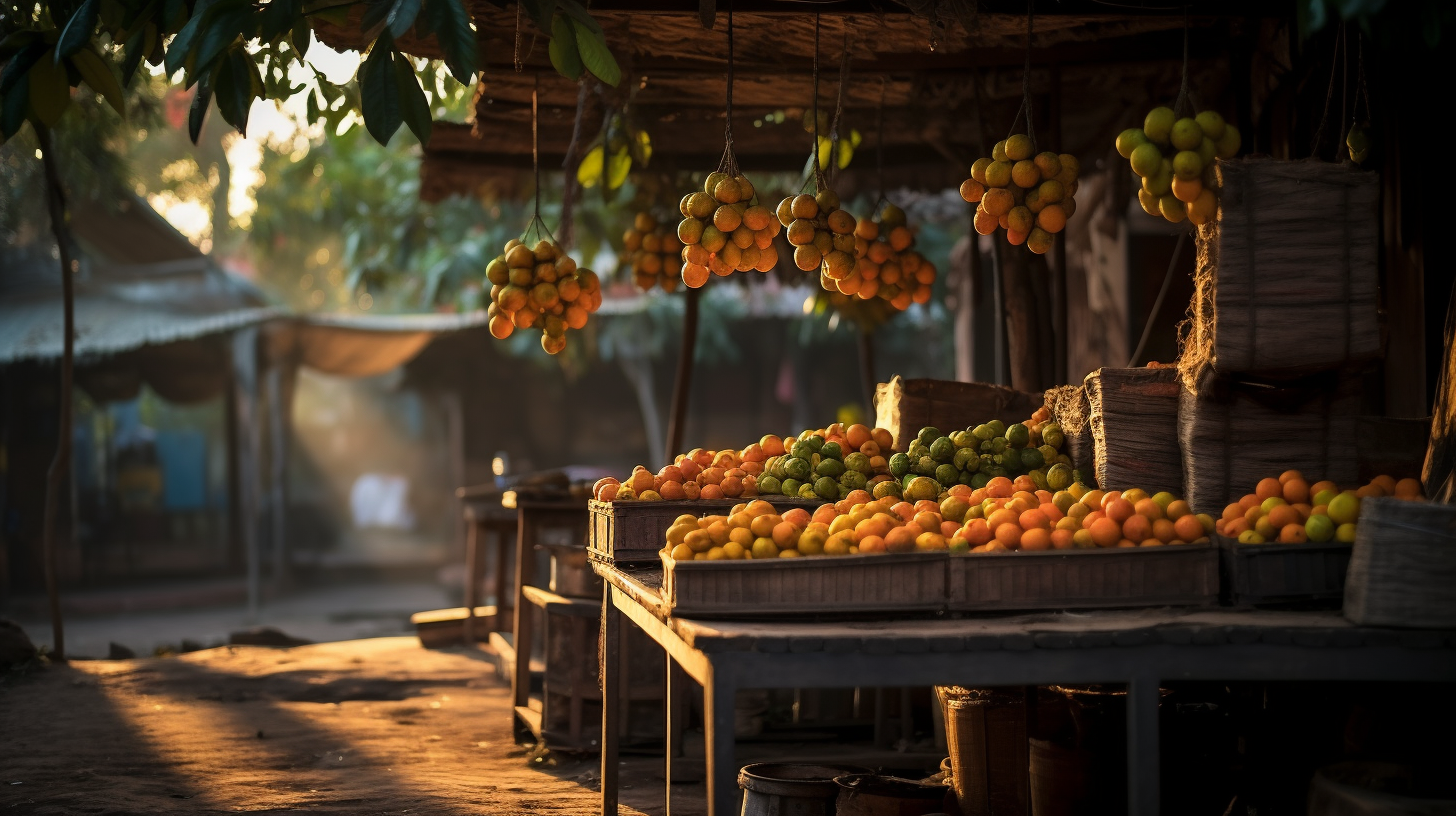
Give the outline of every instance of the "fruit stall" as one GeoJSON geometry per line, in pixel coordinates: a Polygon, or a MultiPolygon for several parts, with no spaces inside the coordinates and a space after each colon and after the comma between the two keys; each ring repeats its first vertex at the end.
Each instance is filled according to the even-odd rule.
{"type": "MultiPolygon", "coordinates": [[[[661,727],[670,783],[684,736],[687,686],[700,687],[708,814],[749,813],[758,777],[735,764],[736,694],[749,689],[933,688],[947,757],[944,802],[898,813],[995,813],[1158,812],[1164,807],[1160,724],[1168,685],[1199,682],[1450,682],[1456,679],[1456,615],[1450,498],[1451,339],[1430,328],[1419,259],[1419,205],[1401,185],[1396,127],[1375,124],[1369,89],[1400,85],[1372,67],[1376,45],[1352,23],[1292,55],[1289,15],[1255,4],[1153,10],[1092,3],[985,8],[958,17],[947,4],[891,13],[846,1],[810,11],[769,2],[719,6],[709,0],[698,11],[607,7],[599,13],[607,40],[632,41],[634,90],[626,102],[541,78],[544,56],[515,53],[515,68],[483,85],[471,145],[446,128],[424,151],[435,190],[462,164],[566,167],[565,184],[629,174],[646,144],[633,123],[652,123],[652,160],[669,178],[650,184],[618,246],[620,280],[682,298],[683,327],[664,457],[591,484],[584,552],[602,583],[597,649],[577,649],[599,683],[602,812],[617,813],[618,742],[661,727]],[[699,447],[685,433],[703,287],[737,286],[745,299],[770,275],[857,327],[868,416],[699,447]],[[949,276],[977,280],[991,267],[995,383],[875,375],[874,345],[899,315],[948,299],[949,276]],[[1148,301],[1123,332],[1130,357],[1087,352],[1095,314],[1070,305],[1069,273],[1128,258],[1128,234],[1167,237],[1167,254],[1139,267],[1148,301]],[[1115,765],[1026,734],[1027,702],[1048,689],[1123,717],[1115,765]],[[888,190],[959,190],[967,247],[962,265],[918,247],[915,217],[888,190]],[[1008,739],[1009,771],[991,774],[960,716],[976,707],[984,755],[997,698],[1008,688],[1024,689],[1021,730],[1008,739]],[[578,151],[584,114],[603,134],[584,160],[578,151]],[[1302,93],[1279,83],[1282,61],[1299,65],[1302,93]],[[873,172],[851,170],[846,155],[874,148],[873,172]],[[874,115],[873,137],[841,124],[856,113],[874,115]],[[1161,362],[1147,362],[1150,337],[1174,350],[1161,362]],[[787,97],[803,127],[781,127],[787,97]],[[639,712],[645,699],[664,711],[661,722],[639,712]]],[[[491,335],[539,332],[546,353],[560,354],[601,308],[607,279],[578,265],[541,219],[487,266],[491,335]]],[[[515,663],[518,713],[531,716],[529,655],[515,663]]],[[[520,585],[517,604],[568,607],[520,585]]]]}

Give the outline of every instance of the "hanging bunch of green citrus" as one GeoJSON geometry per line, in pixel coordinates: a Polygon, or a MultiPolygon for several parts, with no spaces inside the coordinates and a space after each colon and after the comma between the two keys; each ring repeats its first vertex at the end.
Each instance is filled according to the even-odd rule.
{"type": "Polygon", "coordinates": [[[1173,108],[1161,105],[1147,114],[1142,128],[1129,128],[1117,136],[1115,146],[1120,155],[1129,160],[1132,170],[1143,179],[1138,195],[1140,204],[1147,213],[1177,224],[1186,219],[1199,226],[1211,222],[1217,215],[1218,187],[1215,159],[1227,159],[1236,155],[1241,144],[1240,132],[1215,111],[1205,110],[1191,117],[1178,117],[1173,108]]]}
{"type": "Polygon", "coordinates": [[[566,330],[584,328],[589,316],[600,308],[602,301],[599,278],[590,269],[578,268],[576,263],[555,241],[543,237],[530,246],[518,238],[506,242],[503,253],[487,264],[486,275],[491,284],[488,312],[490,333],[497,339],[506,339],[517,329],[542,328],[542,348],[550,354],[557,354],[566,347],[566,330]]]}
{"type": "Polygon", "coordinates": [[[978,204],[973,223],[978,234],[989,235],[999,228],[1005,230],[1007,241],[1013,245],[1025,244],[1033,253],[1043,254],[1052,247],[1055,234],[1061,232],[1075,210],[1074,197],[1081,165],[1073,155],[1048,152],[1037,153],[1032,139],[1027,134],[1015,134],[993,146],[991,157],[978,158],[971,167],[971,177],[961,184],[960,193],[966,202],[978,204]]]}
{"type": "Polygon", "coordinates": [[[681,279],[682,260],[681,255],[682,244],[669,226],[647,211],[640,211],[635,215],[633,226],[624,231],[618,269],[629,271],[634,283],[645,292],[657,286],[667,293],[675,291],[681,279]]]}

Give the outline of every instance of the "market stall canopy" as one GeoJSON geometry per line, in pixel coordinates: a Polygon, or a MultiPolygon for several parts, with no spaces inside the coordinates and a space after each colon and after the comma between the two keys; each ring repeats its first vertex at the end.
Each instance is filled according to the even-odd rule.
{"type": "MultiPolygon", "coordinates": [[[[72,230],[79,248],[75,284],[77,381],[98,400],[130,398],[145,381],[165,397],[183,403],[207,398],[221,391],[227,372],[223,334],[281,315],[251,283],[218,267],[144,202],[131,194],[122,194],[111,205],[88,199],[72,203],[72,230]]],[[[62,304],[59,266],[48,230],[0,249],[5,275],[0,277],[0,365],[58,360],[62,353],[62,304]]]]}
{"type": "MultiPolygon", "coordinates": [[[[925,16],[893,3],[761,1],[734,5],[734,138],[740,162],[748,172],[799,170],[807,162],[810,140],[799,119],[812,100],[815,11],[821,12],[819,105],[832,110],[837,96],[840,57],[848,40],[850,57],[844,97],[843,126],[861,131],[861,150],[873,150],[883,107],[884,158],[901,179],[918,167],[934,167],[945,178],[947,165],[962,170],[1008,129],[1021,102],[1027,19],[1024,6],[999,7],[958,19],[950,9],[974,9],[976,4],[924,4],[925,16]]],[[[1089,2],[1068,2],[1037,8],[1030,85],[1039,100],[1037,129],[1064,151],[1091,158],[1107,151],[1107,135],[1142,117],[1149,99],[1172,99],[1178,91],[1185,19],[1181,8],[1142,9],[1089,2]],[[1055,92],[1060,120],[1048,115],[1055,92]]],[[[710,31],[692,5],[639,1],[594,3],[592,9],[623,69],[619,88],[595,88],[587,94],[577,156],[600,133],[604,111],[622,110],[631,125],[648,131],[654,148],[649,170],[705,170],[716,168],[723,144],[727,57],[726,15],[721,8],[710,31]]],[[[483,64],[473,123],[463,126],[438,123],[425,149],[421,193],[426,200],[476,191],[531,163],[531,97],[539,76],[541,164],[548,169],[561,167],[572,138],[580,86],[557,75],[528,18],[518,44],[515,8],[472,3],[483,64]]],[[[1224,95],[1230,43],[1251,44],[1261,39],[1262,18],[1276,12],[1269,4],[1225,3],[1207,17],[1196,6],[1189,20],[1193,84],[1203,99],[1224,95]]],[[[341,25],[318,24],[319,39],[339,49],[360,46],[359,11],[341,25]]],[[[420,56],[439,57],[433,41],[402,38],[400,48],[420,56]]],[[[868,153],[852,169],[874,167],[868,153]]]]}
{"type": "Polygon", "coordinates": [[[461,314],[379,315],[311,315],[274,322],[267,327],[264,340],[270,360],[291,362],[326,374],[349,377],[368,377],[383,374],[411,360],[437,335],[483,326],[488,322],[484,311],[461,314]]]}

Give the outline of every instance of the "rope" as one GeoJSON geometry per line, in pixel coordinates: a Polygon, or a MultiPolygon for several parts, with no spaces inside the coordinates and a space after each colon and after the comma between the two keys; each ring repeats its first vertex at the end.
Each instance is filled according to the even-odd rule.
{"type": "Polygon", "coordinates": [[[819,52],[821,17],[816,11],[814,21],[814,46],[812,66],[813,95],[812,104],[812,138],[811,159],[814,177],[816,193],[822,191],[826,184],[819,160],[819,108],[818,104],[819,94],[819,52]]]}
{"type": "Polygon", "coordinates": [[[843,37],[843,48],[840,66],[839,79],[835,111],[831,121],[830,130],[831,145],[829,175],[831,179],[838,172],[838,161],[839,145],[841,140],[838,129],[843,107],[844,94],[848,79],[851,42],[850,24],[846,22],[843,37]]]}
{"type": "Polygon", "coordinates": [[[728,43],[726,97],[725,104],[725,147],[718,171],[733,177],[740,175],[735,150],[732,130],[734,74],[734,31],[733,10],[731,0],[727,4],[727,39],[728,43]]]}
{"type": "Polygon", "coordinates": [[[1030,77],[1033,39],[1034,32],[1033,19],[1034,2],[1028,0],[1027,9],[1027,40],[1023,73],[1023,98],[1022,103],[1013,121],[1007,138],[1016,134],[1016,128],[1024,113],[1026,125],[1026,134],[1032,142],[1034,149],[1036,143],[1032,118],[1032,110],[1030,84],[1030,77]]]}
{"type": "Polygon", "coordinates": [[[534,230],[537,240],[548,239],[553,243],[557,242],[555,236],[551,234],[541,217],[541,172],[539,156],[539,87],[540,73],[534,74],[531,108],[533,172],[535,188],[534,193],[534,214],[522,236],[522,242],[527,243],[534,230]]]}
{"type": "Polygon", "coordinates": [[[1333,53],[1330,77],[1325,103],[1319,124],[1315,132],[1313,143],[1311,149],[1311,156],[1317,157],[1322,138],[1327,125],[1329,111],[1334,89],[1340,46],[1345,36],[1345,25],[1342,21],[1336,35],[1335,45],[1333,53]]]}
{"type": "Polygon", "coordinates": [[[1184,5],[1183,50],[1180,89],[1173,108],[1176,116],[1183,116],[1193,106],[1189,89],[1189,55],[1190,27],[1189,7],[1184,5]]]}

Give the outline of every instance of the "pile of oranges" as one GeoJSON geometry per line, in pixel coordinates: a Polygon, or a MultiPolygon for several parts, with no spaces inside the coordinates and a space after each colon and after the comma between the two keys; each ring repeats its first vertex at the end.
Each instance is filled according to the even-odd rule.
{"type": "MultiPolygon", "coordinates": [[[[951,496],[941,502],[943,506],[964,495],[962,500],[968,504],[961,531],[955,536],[966,541],[972,554],[1025,550],[1153,547],[1207,542],[1216,524],[1209,515],[1194,514],[1186,502],[1164,491],[1150,495],[1141,489],[1102,491],[1077,483],[1062,491],[1027,490],[1005,477],[996,477],[983,488],[969,490],[960,485],[951,489],[951,496]]],[[[953,505],[947,518],[954,518],[960,505],[953,505]]]]}
{"type": "Polygon", "coordinates": [[[961,184],[960,193],[966,202],[978,204],[972,225],[980,235],[991,235],[998,227],[1005,230],[1008,242],[1014,245],[1025,244],[1033,253],[1043,254],[1052,247],[1054,234],[1061,232],[1075,210],[1074,196],[1080,169],[1079,161],[1073,155],[1048,152],[1036,153],[1033,141],[1025,134],[1016,134],[994,144],[991,157],[978,158],[971,167],[971,177],[961,184]]]}
{"type": "Polygon", "coordinates": [[[504,251],[487,265],[486,275],[490,283],[489,330],[496,339],[506,339],[516,330],[540,326],[542,348],[550,354],[557,354],[566,347],[565,331],[584,327],[590,314],[600,308],[602,301],[599,279],[591,270],[577,267],[576,262],[555,242],[543,238],[530,248],[520,240],[512,239],[505,244],[504,251]]]}
{"type": "Polygon", "coordinates": [[[673,293],[681,279],[682,260],[680,254],[682,246],[675,233],[648,212],[639,212],[635,215],[633,226],[624,232],[622,242],[621,265],[630,270],[634,283],[644,291],[648,291],[658,285],[664,292],[673,293]]]}
{"type": "Polygon", "coordinates": [[[856,258],[863,256],[866,250],[865,242],[857,239],[855,234],[857,222],[854,216],[840,207],[840,199],[832,189],[824,188],[812,196],[805,194],[785,197],[776,210],[778,223],[788,230],[787,239],[794,247],[794,264],[802,271],[808,272],[818,269],[821,274],[821,283],[826,290],[832,288],[833,282],[845,279],[854,271],[856,258]]]}
{"type": "Polygon", "coordinates": [[[842,280],[833,281],[837,291],[866,300],[877,297],[888,302],[898,311],[904,311],[912,302],[924,304],[929,301],[937,270],[924,256],[914,250],[915,232],[908,226],[905,211],[892,204],[886,204],[876,219],[859,221],[855,235],[866,243],[867,250],[857,261],[852,274],[842,280]]]}
{"type": "MultiPolygon", "coordinates": [[[[604,478],[593,484],[593,499],[604,502],[721,499],[759,496],[759,481],[774,457],[784,457],[796,442],[818,437],[822,445],[833,441],[846,451],[877,450],[876,440],[883,440],[887,449],[891,434],[883,429],[871,429],[864,425],[835,423],[821,429],[813,429],[783,438],[771,433],[740,450],[712,450],[700,448],[676,456],[673,463],[654,472],[639,464],[626,479],[604,478]]],[[[770,483],[776,487],[779,482],[776,478],[770,483]]]]}
{"type": "Polygon", "coordinates": [[[1362,499],[1387,496],[1414,501],[1425,500],[1420,480],[1410,478],[1397,480],[1388,475],[1377,476],[1364,486],[1353,490],[1342,490],[1332,481],[1321,481],[1310,484],[1298,470],[1289,470],[1279,476],[1262,479],[1253,492],[1228,505],[1215,524],[1215,532],[1244,544],[1282,543],[1290,544],[1338,542],[1349,543],[1355,540],[1362,499]]]}
{"type": "Polygon", "coordinates": [[[779,259],[772,241],[781,229],[770,210],[755,202],[755,189],[745,176],[715,172],[709,174],[701,191],[688,194],[680,201],[680,212],[684,217],[678,227],[677,236],[682,244],[682,280],[689,288],[699,288],[707,282],[710,273],[725,276],[735,271],[770,271],[779,259]]]}

